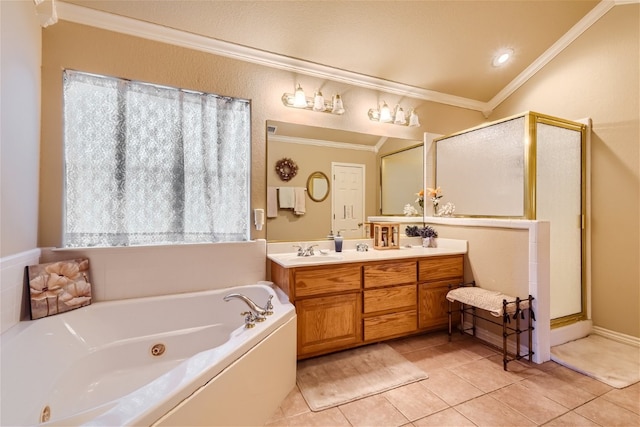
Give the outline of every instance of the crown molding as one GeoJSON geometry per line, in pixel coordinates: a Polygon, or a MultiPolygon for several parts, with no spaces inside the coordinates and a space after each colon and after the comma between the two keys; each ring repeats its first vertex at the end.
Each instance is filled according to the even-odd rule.
{"type": "Polygon", "coordinates": [[[484,102],[442,93],[360,74],[339,69],[226,42],[146,22],[60,1],[56,4],[59,19],[160,42],[231,58],[328,80],[335,81],[388,93],[450,105],[473,110],[482,111],[486,108],[484,102]]]}
{"type": "Polygon", "coordinates": [[[443,93],[347,71],[218,40],[142,21],[59,1],[56,8],[59,19],[147,39],[270,67],[392,94],[478,111],[487,118],[495,108],[512,94],[607,12],[616,5],[638,3],[640,0],[603,0],[561,38],[489,101],[485,102],[443,93]]]}

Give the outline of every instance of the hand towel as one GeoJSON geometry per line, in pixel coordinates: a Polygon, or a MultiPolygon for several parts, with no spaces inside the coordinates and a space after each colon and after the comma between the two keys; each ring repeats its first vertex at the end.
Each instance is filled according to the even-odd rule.
{"type": "Polygon", "coordinates": [[[293,187],[279,187],[278,194],[279,192],[279,207],[282,209],[289,209],[294,208],[295,200],[294,194],[293,187]]]}
{"type": "Polygon", "coordinates": [[[294,213],[297,215],[304,215],[306,211],[306,205],[305,207],[306,197],[306,189],[303,187],[294,187],[294,213]]]}
{"type": "Polygon", "coordinates": [[[267,218],[273,218],[277,217],[278,211],[277,213],[278,206],[277,191],[277,187],[271,186],[267,188],[267,210],[266,214],[267,218]]]}

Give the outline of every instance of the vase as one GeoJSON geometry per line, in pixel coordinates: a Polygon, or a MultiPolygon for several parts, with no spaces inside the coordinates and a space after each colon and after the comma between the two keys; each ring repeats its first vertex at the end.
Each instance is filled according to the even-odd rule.
{"type": "Polygon", "coordinates": [[[436,248],[437,246],[437,239],[434,237],[425,237],[427,238],[423,238],[422,246],[428,248],[436,248]]]}
{"type": "Polygon", "coordinates": [[[435,217],[439,216],[438,209],[438,203],[433,203],[433,216],[435,217]]]}

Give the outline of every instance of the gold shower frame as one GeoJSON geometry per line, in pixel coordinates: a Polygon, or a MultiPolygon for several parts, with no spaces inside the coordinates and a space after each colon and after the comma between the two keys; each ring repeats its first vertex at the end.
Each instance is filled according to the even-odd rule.
{"type": "Polygon", "coordinates": [[[581,312],[550,320],[552,329],[586,319],[586,210],[587,199],[586,176],[586,148],[587,126],[580,123],[536,112],[528,111],[486,123],[458,132],[434,139],[435,150],[434,157],[434,187],[438,186],[437,179],[437,152],[438,142],[457,136],[493,126],[516,119],[524,118],[524,124],[525,128],[523,146],[524,151],[523,216],[469,215],[452,215],[454,217],[515,219],[536,220],[537,185],[536,181],[537,171],[537,124],[540,123],[580,132],[581,144],[581,214],[577,220],[581,229],[581,312]]]}

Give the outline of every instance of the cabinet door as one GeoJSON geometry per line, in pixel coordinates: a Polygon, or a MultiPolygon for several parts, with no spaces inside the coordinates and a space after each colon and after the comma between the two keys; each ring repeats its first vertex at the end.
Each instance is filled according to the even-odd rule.
{"type": "MultiPolygon", "coordinates": [[[[419,284],[418,300],[419,320],[419,329],[436,329],[448,327],[448,302],[445,297],[449,291],[449,285],[452,281],[442,281],[438,282],[424,283],[419,284]]],[[[452,310],[458,309],[459,305],[456,303],[452,305],[452,310]]],[[[457,325],[459,319],[457,317],[453,319],[457,325]]]]}
{"type": "Polygon", "coordinates": [[[298,319],[298,357],[316,355],[344,348],[362,342],[361,311],[361,293],[352,293],[335,296],[310,298],[296,301],[296,308],[298,319]]]}

